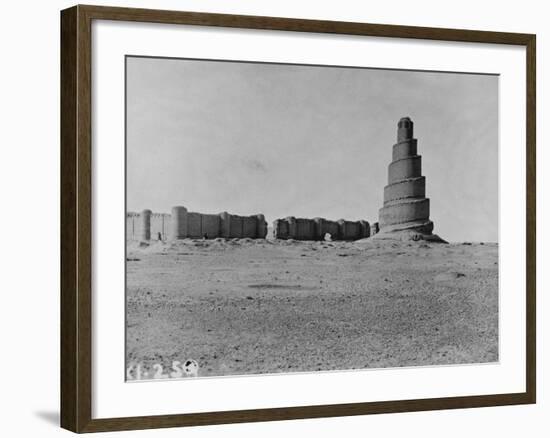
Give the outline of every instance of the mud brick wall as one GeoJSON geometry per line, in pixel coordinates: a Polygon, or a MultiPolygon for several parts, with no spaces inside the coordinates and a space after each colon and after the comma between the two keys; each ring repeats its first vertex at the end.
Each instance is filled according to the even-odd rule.
{"type": "Polygon", "coordinates": [[[229,221],[229,235],[225,236],[225,237],[229,238],[242,237],[243,233],[243,218],[239,216],[234,215],[230,215],[225,219],[229,221]]]}
{"type": "Polygon", "coordinates": [[[218,214],[206,214],[194,212],[188,212],[186,208],[181,206],[172,207],[171,223],[170,227],[172,231],[170,239],[174,240],[188,238],[206,238],[210,239],[219,237],[228,238],[265,238],[267,233],[267,224],[263,215],[245,216],[232,215],[226,212],[218,214]]]}
{"type": "Polygon", "coordinates": [[[153,220],[153,215],[151,210],[144,210],[140,213],[130,212],[126,214],[126,238],[129,240],[151,240],[151,224],[153,220]]]}
{"type": "Polygon", "coordinates": [[[336,222],[321,218],[307,219],[303,218],[287,217],[287,218],[275,220],[273,224],[273,232],[276,239],[315,240],[323,240],[326,234],[330,234],[332,240],[356,240],[368,237],[370,236],[370,227],[367,221],[347,221],[342,219],[336,222]]]}
{"type": "Polygon", "coordinates": [[[294,238],[297,240],[317,240],[316,227],[314,220],[310,219],[296,219],[296,229],[295,233],[296,233],[294,238]]]}
{"type": "Polygon", "coordinates": [[[287,220],[283,219],[278,219],[273,222],[273,237],[276,239],[289,239],[290,237],[289,228],[289,224],[287,220]]]}
{"type": "Polygon", "coordinates": [[[367,221],[349,221],[341,220],[338,221],[339,229],[339,240],[358,240],[366,237],[370,237],[370,228],[367,221]]]}
{"type": "Polygon", "coordinates": [[[215,239],[216,237],[220,237],[220,225],[221,219],[219,215],[215,214],[206,214],[191,212],[187,212],[187,232],[185,237],[189,237],[195,239],[199,239],[204,237],[208,239],[215,239]]]}
{"type": "Polygon", "coordinates": [[[198,238],[202,237],[201,234],[201,219],[200,214],[192,212],[188,212],[187,217],[187,228],[186,237],[194,238],[198,238]]]}
{"type": "Polygon", "coordinates": [[[201,214],[201,231],[203,237],[211,238],[215,238],[220,237],[220,229],[221,219],[219,215],[211,214],[201,214]]]}
{"type": "Polygon", "coordinates": [[[249,237],[254,238],[258,236],[256,236],[257,230],[257,219],[254,215],[250,217],[243,217],[242,220],[242,237],[249,237]]]}
{"type": "Polygon", "coordinates": [[[127,240],[140,240],[142,233],[142,221],[141,217],[139,213],[131,212],[132,213],[127,213],[126,218],[126,234],[127,240]]]}
{"type": "MultiPolygon", "coordinates": [[[[130,212],[126,214],[126,232],[128,240],[159,240],[193,238],[206,238],[211,239],[219,237],[228,238],[266,238],[267,232],[267,222],[262,214],[250,216],[233,215],[226,212],[218,214],[206,214],[195,212],[188,212],[185,207],[174,207],[171,214],[153,213],[149,210],[144,210],[140,213],[130,212]]],[[[342,219],[336,222],[320,218],[309,219],[303,218],[288,217],[274,221],[274,238],[281,239],[310,240],[324,240],[326,233],[330,234],[332,240],[355,240],[368,237],[378,231],[376,227],[370,227],[367,221],[347,221],[342,219]]]]}
{"type": "Polygon", "coordinates": [[[319,240],[323,240],[326,234],[330,234],[332,240],[333,239],[338,240],[340,231],[338,222],[328,220],[323,218],[316,218],[314,219],[316,226],[316,230],[319,240]]]}
{"type": "Polygon", "coordinates": [[[162,213],[152,213],[150,221],[150,238],[153,240],[159,240],[159,235],[161,240],[167,240],[170,227],[170,215],[162,213]]]}
{"type": "Polygon", "coordinates": [[[185,237],[192,238],[202,238],[204,237],[210,239],[220,237],[221,233],[220,227],[221,223],[221,219],[219,215],[209,214],[205,214],[194,212],[187,212],[187,231],[185,237]]]}
{"type": "Polygon", "coordinates": [[[267,223],[266,223],[263,215],[246,216],[232,215],[226,212],[220,214],[221,222],[221,237],[230,238],[265,238],[267,234],[267,223]]]}

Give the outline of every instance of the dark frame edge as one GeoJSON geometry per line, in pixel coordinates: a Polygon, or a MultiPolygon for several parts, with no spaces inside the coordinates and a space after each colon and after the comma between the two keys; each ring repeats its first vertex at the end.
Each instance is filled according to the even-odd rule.
{"type": "Polygon", "coordinates": [[[527,404],[536,403],[536,168],[536,35],[526,34],[341,22],[248,16],[77,5],[61,12],[61,293],[61,426],[76,433],[159,428],[329,417],[527,404]],[[521,45],[526,47],[527,113],[526,149],[527,155],[527,228],[526,249],[527,253],[526,392],[519,393],[330,405],[309,406],[137,417],[92,419],[91,316],[91,245],[92,241],[91,200],[91,23],[93,19],[118,20],[309,32],[474,42],[521,45]]]}
{"type": "Polygon", "coordinates": [[[473,30],[386,24],[375,24],[356,22],[323,20],[247,15],[241,15],[169,10],[120,7],[99,6],[82,4],[78,5],[81,10],[95,19],[100,19],[120,21],[194,25],[263,30],[277,30],[313,33],[342,34],[348,35],[435,40],[445,40],[463,42],[520,45],[527,45],[533,34],[473,30]]]}
{"type": "Polygon", "coordinates": [[[422,399],[330,405],[305,406],[251,410],[212,412],[188,414],[92,419],[81,432],[98,432],[151,429],[156,428],[187,427],[209,425],[235,424],[239,423],[296,420],[335,417],[428,411],[502,406],[532,404],[528,393],[513,393],[508,394],[422,399]]]}
{"type": "Polygon", "coordinates": [[[531,404],[536,403],[536,373],[537,367],[536,362],[537,358],[536,345],[536,224],[536,35],[529,35],[526,45],[526,206],[526,317],[526,390],[531,404]]]}
{"type": "Polygon", "coordinates": [[[60,426],[74,432],[83,432],[91,419],[91,173],[90,64],[90,25],[81,6],[75,6],[61,11],[60,29],[61,39],[60,87],[61,177],[61,246],[61,309],[60,379],[61,383],[60,412],[60,426]]]}
{"type": "Polygon", "coordinates": [[[77,83],[76,79],[77,37],[77,6],[61,11],[60,30],[61,47],[60,78],[60,100],[61,166],[60,171],[61,194],[60,205],[61,209],[60,234],[61,275],[60,326],[61,335],[60,346],[60,380],[61,384],[60,401],[60,422],[62,427],[75,432],[78,427],[76,408],[78,404],[77,342],[76,285],[77,276],[75,262],[77,256],[76,243],[77,236],[76,199],[77,194],[76,179],[76,169],[77,83]]]}

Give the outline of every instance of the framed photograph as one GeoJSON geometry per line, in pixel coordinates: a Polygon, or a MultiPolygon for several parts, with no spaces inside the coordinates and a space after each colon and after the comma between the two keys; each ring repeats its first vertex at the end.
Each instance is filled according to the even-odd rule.
{"type": "Polygon", "coordinates": [[[61,11],[61,426],[76,433],[535,403],[535,35],[436,28],[88,6],[77,6],[61,11]]]}

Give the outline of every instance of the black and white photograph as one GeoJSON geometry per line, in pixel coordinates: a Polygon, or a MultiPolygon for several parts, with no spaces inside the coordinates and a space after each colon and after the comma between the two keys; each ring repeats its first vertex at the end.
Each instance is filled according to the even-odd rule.
{"type": "Polygon", "coordinates": [[[498,75],[210,60],[126,56],[126,380],[265,374],[490,363],[499,361],[498,75]]]}
{"type": "Polygon", "coordinates": [[[550,30],[544,2],[462,2],[454,8],[438,0],[377,2],[340,1],[156,0],[70,2],[70,0],[3,2],[2,129],[2,310],[2,436],[51,438],[95,433],[102,437],[208,438],[355,437],[488,438],[547,437],[550,381],[539,377],[550,357],[545,349],[550,330],[545,311],[545,292],[550,286],[550,234],[542,224],[549,223],[550,153],[544,150],[550,101],[548,49],[550,30]]]}

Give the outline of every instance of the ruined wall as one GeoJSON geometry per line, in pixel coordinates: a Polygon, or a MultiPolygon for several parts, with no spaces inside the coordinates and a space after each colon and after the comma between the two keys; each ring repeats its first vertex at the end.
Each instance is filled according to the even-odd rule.
{"type": "Polygon", "coordinates": [[[267,236],[268,230],[268,225],[263,214],[258,214],[256,217],[257,223],[256,221],[257,227],[257,234],[258,238],[264,238],[264,240],[267,236]]]}
{"type": "Polygon", "coordinates": [[[265,238],[267,234],[267,223],[266,223],[263,215],[245,216],[232,215],[226,212],[220,214],[221,222],[220,228],[222,232],[222,237],[231,238],[265,238]]]}
{"type": "Polygon", "coordinates": [[[347,221],[342,219],[336,222],[320,218],[309,219],[290,217],[274,220],[273,227],[274,238],[279,239],[310,240],[324,240],[326,234],[330,234],[331,240],[356,240],[368,237],[370,236],[370,227],[367,221],[347,221]]]}
{"type": "Polygon", "coordinates": [[[229,216],[225,219],[228,221],[229,225],[229,235],[225,236],[226,238],[242,237],[243,231],[243,218],[239,216],[233,215],[227,215],[229,216]]]}
{"type": "Polygon", "coordinates": [[[159,240],[159,233],[162,240],[174,240],[188,238],[206,238],[211,239],[219,237],[232,238],[265,238],[267,234],[267,224],[263,215],[245,216],[232,215],[226,212],[219,214],[206,214],[195,212],[188,212],[186,208],[181,206],[172,207],[172,214],[153,213],[149,210],[145,210],[140,213],[130,212],[126,215],[127,240],[159,240]]]}
{"type": "Polygon", "coordinates": [[[273,237],[276,239],[288,239],[289,237],[289,222],[283,219],[278,219],[273,222],[273,237]]]}
{"type": "Polygon", "coordinates": [[[150,226],[151,232],[150,231],[151,240],[159,240],[159,234],[160,236],[160,240],[167,240],[170,227],[170,215],[162,213],[152,213],[150,222],[150,226]]]}
{"type": "Polygon", "coordinates": [[[316,240],[317,237],[315,223],[312,219],[296,219],[296,224],[295,239],[300,240],[316,240]]]}
{"type": "MultiPolygon", "coordinates": [[[[339,225],[340,237],[341,240],[357,240],[363,238],[362,224],[359,222],[354,222],[341,220],[338,221],[339,225]]],[[[370,237],[370,232],[369,235],[363,237],[370,237]]]]}
{"type": "Polygon", "coordinates": [[[142,221],[139,213],[131,212],[126,214],[126,232],[128,240],[140,240],[142,232],[142,221]]]}
{"type": "Polygon", "coordinates": [[[186,237],[195,238],[202,238],[201,231],[201,214],[193,212],[188,212],[187,217],[187,228],[186,237]]]}
{"type": "Polygon", "coordinates": [[[202,236],[200,237],[215,238],[220,237],[221,232],[220,231],[220,227],[221,219],[219,215],[211,214],[201,214],[201,230],[202,236]]]}
{"type": "Polygon", "coordinates": [[[126,231],[127,239],[132,240],[144,240],[157,239],[157,233],[162,230],[162,224],[158,214],[154,214],[149,210],[144,210],[140,213],[130,212],[126,214],[126,231]]]}
{"type": "Polygon", "coordinates": [[[256,236],[257,230],[257,219],[254,215],[249,217],[243,217],[242,220],[242,237],[258,237],[256,236]]]}
{"type": "Polygon", "coordinates": [[[187,212],[187,231],[184,237],[193,238],[215,238],[220,237],[221,233],[220,228],[220,222],[221,220],[219,215],[209,214],[204,214],[193,212],[187,212]]]}
{"type": "Polygon", "coordinates": [[[330,234],[331,238],[338,240],[340,231],[339,225],[336,221],[332,221],[321,218],[315,218],[314,221],[316,225],[316,229],[319,240],[323,240],[326,234],[330,234]]]}
{"type": "MultiPolygon", "coordinates": [[[[228,238],[267,238],[267,224],[264,215],[245,216],[233,215],[226,212],[218,214],[206,214],[195,212],[190,212],[184,207],[178,206],[173,208],[171,214],[153,213],[149,210],[144,210],[140,213],[130,212],[126,214],[126,225],[127,239],[143,241],[148,240],[175,240],[189,238],[206,238],[211,239],[219,237],[228,238]]],[[[273,232],[276,239],[313,240],[323,240],[328,233],[332,240],[356,240],[368,237],[372,234],[371,227],[367,221],[347,221],[342,219],[338,221],[332,221],[322,218],[308,219],[304,218],[286,217],[288,218],[275,220],[273,232]]]]}
{"type": "Polygon", "coordinates": [[[371,227],[370,231],[371,237],[375,235],[379,232],[379,224],[380,223],[376,222],[372,224],[371,227]]]}

